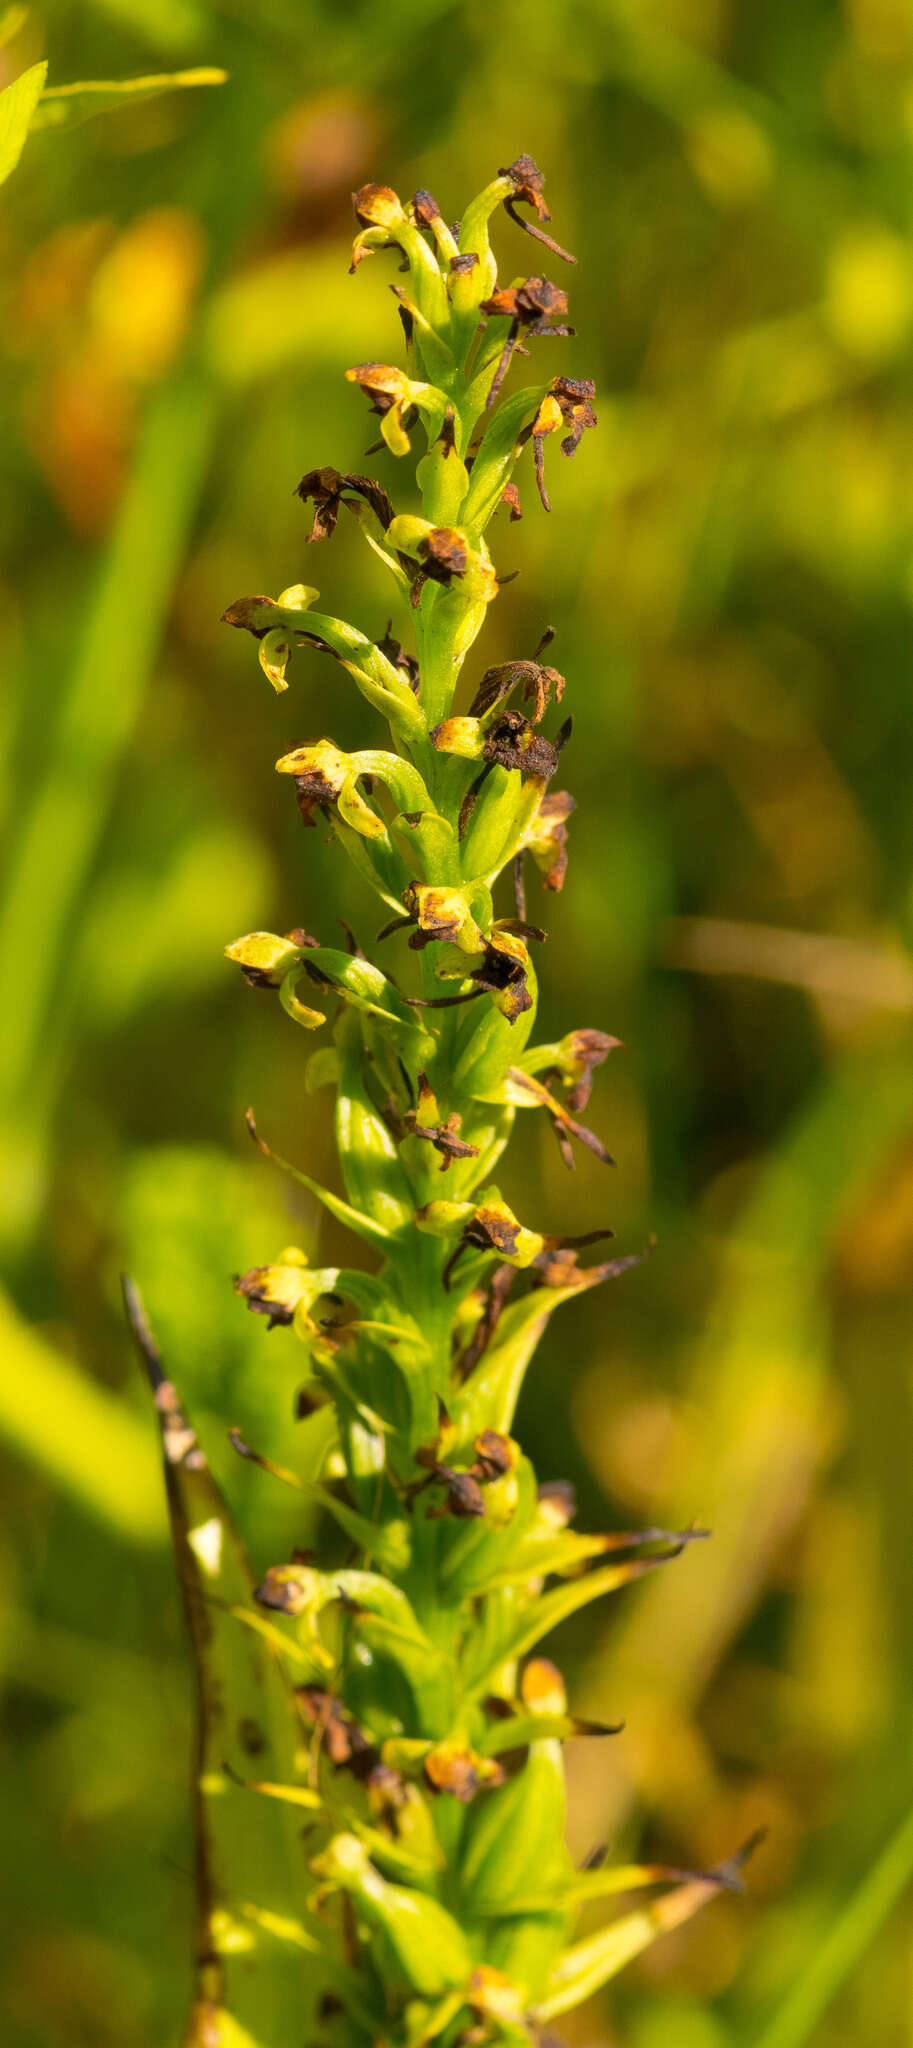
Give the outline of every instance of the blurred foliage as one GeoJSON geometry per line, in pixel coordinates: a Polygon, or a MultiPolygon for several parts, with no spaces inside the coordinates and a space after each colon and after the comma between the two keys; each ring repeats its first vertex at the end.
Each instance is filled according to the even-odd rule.
{"type": "MultiPolygon", "coordinates": [[[[78,128],[34,134],[4,193],[0,636],[5,671],[2,801],[10,851],[0,957],[4,977],[0,1214],[7,1272],[2,1656],[6,1790],[4,2042],[11,2048],[158,2048],[178,2023],[187,1977],[189,1679],[152,1438],[119,1318],[118,1268],[138,1273],[167,1354],[262,1562],[307,1537],[296,1502],[223,1448],[232,1421],[275,1456],[295,1458],[290,1350],[233,1300],[229,1276],[317,1225],[247,1146],[240,1113],[251,1098],[293,1157],[332,1171],[321,1100],[304,1094],[300,1039],[222,964],[221,946],[240,930],[363,915],[363,900],[316,846],[303,899],[299,824],[271,772],[279,751],[324,729],[327,665],[275,699],[217,616],[236,592],[313,577],[293,485],[307,467],[360,465],[365,426],[341,370],[382,350],[395,313],[378,264],[346,277],[350,189],[372,176],[451,199],[527,149],[547,168],[551,206],[579,260],[561,369],[596,376],[601,429],[551,481],[552,519],[527,503],[523,574],[498,603],[486,660],[530,653],[550,620],[578,729],[568,771],[582,814],[550,943],[544,1035],[592,1023],[627,1041],[601,1088],[601,1127],[620,1163],[609,1213],[625,1250],[657,1231],[657,1255],[548,1341],[524,1402],[525,1439],[543,1471],[573,1475],[591,1518],[708,1519],[715,1541],[559,1644],[580,1710],[628,1718],[625,1735],[578,1760],[572,1830],[581,1855],[602,1840],[701,1863],[766,1822],[750,1890],[667,1941],[574,2025],[573,2040],[629,2048],[830,2048],[909,2041],[913,1595],[907,1513],[911,1469],[913,1157],[910,618],[913,596],[913,23],[905,0],[538,0],[262,2],[256,10],[199,0],[62,0],[7,16],[0,86],[47,59],[50,83],[224,65],[225,87],[140,101],[78,128]]],[[[586,1228],[601,1187],[584,1159],[574,1181],[532,1130],[513,1170],[557,1228],[586,1228]]],[[[388,598],[342,529],[319,566],[327,604],[381,627],[388,598]]],[[[344,747],[363,737],[365,712],[340,696],[333,727],[344,747]]]]}

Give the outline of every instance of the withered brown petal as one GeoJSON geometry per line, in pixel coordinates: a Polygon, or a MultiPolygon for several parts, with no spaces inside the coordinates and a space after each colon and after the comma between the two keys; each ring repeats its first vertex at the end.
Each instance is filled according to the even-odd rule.
{"type": "Polygon", "coordinates": [[[442,1507],[428,1509],[428,1519],[437,1519],[450,1515],[458,1519],[470,1519],[482,1516],[486,1513],[484,1496],[477,1480],[471,1473],[441,1465],[436,1468],[435,1478],[443,1482],[446,1490],[445,1501],[442,1507]]]}
{"type": "Polygon", "coordinates": [[[464,536],[455,529],[436,526],[419,544],[419,553],[426,565],[427,573],[438,580],[462,575],[466,570],[468,559],[468,548],[464,536]]]}

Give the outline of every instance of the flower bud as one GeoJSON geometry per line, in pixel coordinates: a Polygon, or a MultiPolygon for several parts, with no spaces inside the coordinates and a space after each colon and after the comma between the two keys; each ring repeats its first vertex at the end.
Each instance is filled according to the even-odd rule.
{"type": "Polygon", "coordinates": [[[387,493],[373,479],[352,473],[343,474],[329,466],[306,472],[296,488],[296,494],[304,503],[314,501],[314,517],[309,542],[331,538],[337,524],[340,508],[343,504],[361,521],[372,514],[384,533],[394,517],[393,507],[387,493]]]}
{"type": "Polygon", "coordinates": [[[306,612],[321,593],[314,587],[299,584],[287,588],[277,600],[261,595],[238,599],[224,611],[221,622],[249,631],[258,639],[281,626],[283,613],[306,612]]]}
{"type": "Polygon", "coordinates": [[[327,739],[305,744],[291,750],[276,762],[277,772],[295,776],[299,808],[306,822],[311,824],[313,809],[337,809],[346,824],[362,836],[368,838],[387,837],[384,823],[359,794],[356,781],[357,767],[353,773],[353,757],[345,754],[327,739]]]}
{"type": "Polygon", "coordinates": [[[623,1042],[617,1038],[594,1029],[580,1029],[565,1035],[556,1048],[557,1058],[556,1062],[562,1077],[569,1086],[568,1105],[575,1112],[585,1107],[589,1099],[594,1069],[603,1064],[611,1051],[622,1048],[623,1042]]]}
{"type": "Polygon", "coordinates": [[[439,205],[433,195],[425,189],[419,189],[411,201],[411,212],[416,224],[430,229],[442,257],[450,263],[457,258],[457,245],[452,232],[443,219],[439,205]]]}
{"type": "Polygon", "coordinates": [[[339,1268],[315,1269],[309,1267],[304,1253],[294,1245],[281,1252],[275,1264],[255,1267],[234,1281],[235,1291],[245,1299],[250,1311],[269,1317],[269,1328],[293,1324],[298,1334],[306,1339],[320,1334],[319,1325],[312,1319],[310,1311],[321,1297],[333,1292],[339,1277],[339,1268]]]}
{"type": "Polygon", "coordinates": [[[524,1989],[492,1965],[479,1965],[474,1971],[470,1981],[469,2002],[475,2014],[482,2020],[491,2019],[496,2023],[526,2031],[522,2026],[525,2002],[524,1989]]]}
{"type": "Polygon", "coordinates": [[[486,401],[487,410],[493,405],[509,366],[521,329],[527,339],[545,336],[557,338],[572,336],[576,330],[565,325],[551,325],[553,316],[567,314],[567,294],[542,276],[535,276],[515,285],[497,290],[481,302],[479,312],[490,317],[507,317],[510,322],[508,334],[496,368],[486,401]]]}
{"type": "Polygon", "coordinates": [[[469,1804],[481,1787],[493,1787],[503,1782],[503,1768],[493,1759],[482,1757],[472,1750],[449,1739],[433,1745],[424,1759],[423,1774],[430,1789],[435,1793],[447,1792],[462,1804],[469,1804]]]}
{"type": "Polygon", "coordinates": [[[561,751],[570,731],[570,721],[566,721],[553,742],[546,739],[523,714],[515,710],[509,710],[501,714],[485,736],[482,752],[486,762],[508,769],[516,769],[546,781],[556,772],[561,751]]]}
{"type": "Polygon", "coordinates": [[[521,1678],[520,1693],[524,1705],[530,1712],[550,1716],[564,1715],[567,1710],[567,1695],[563,1679],[558,1669],[550,1660],[543,1658],[534,1658],[526,1665],[521,1678]]]}
{"type": "Polygon", "coordinates": [[[469,1248],[496,1253],[505,1262],[521,1268],[529,1266],[545,1246],[545,1238],[523,1226],[494,1188],[479,1205],[433,1201],[416,1211],[415,1220],[419,1230],[445,1239],[460,1235],[459,1249],[469,1248]]]}
{"type": "Polygon", "coordinates": [[[459,1112],[453,1111],[442,1122],[436,1099],[424,1072],[418,1074],[419,1091],[417,1108],[406,1110],[403,1117],[404,1130],[409,1135],[429,1142],[441,1155],[441,1172],[448,1171],[454,1160],[478,1156],[479,1148],[466,1142],[459,1136],[462,1120],[459,1112]]]}
{"type": "Polygon", "coordinates": [[[431,743],[439,752],[474,760],[481,759],[484,742],[484,731],[478,718],[462,716],[448,718],[434,727],[429,736],[431,743]]]}
{"type": "Polygon", "coordinates": [[[462,319],[474,318],[479,302],[478,294],[480,289],[480,266],[478,253],[466,251],[451,258],[449,269],[448,294],[455,314],[462,319]]]}
{"type": "Polygon", "coordinates": [[[348,757],[330,741],[322,740],[301,745],[284,754],[275,764],[277,772],[295,776],[296,780],[306,782],[314,804],[334,805],[348,772],[348,757]]]}
{"type": "Polygon", "coordinates": [[[302,948],[297,935],[283,937],[267,932],[255,932],[243,936],[225,948],[225,956],[240,966],[247,981],[254,986],[278,988],[285,976],[300,961],[302,948]]]}
{"type": "Polygon", "coordinates": [[[346,369],[346,380],[358,384],[372,402],[371,410],[380,416],[382,437],[394,455],[401,456],[409,452],[411,446],[407,426],[414,412],[421,413],[433,437],[440,431],[447,404],[445,396],[432,385],[410,379],[401,369],[378,362],[369,362],[346,369]]]}
{"type": "Polygon", "coordinates": [[[262,1583],[255,1588],[254,1597],[260,1605],[296,1618],[315,1611],[320,1604],[321,1594],[320,1574],[310,1567],[303,1565],[271,1566],[265,1574],[262,1583]]]}
{"type": "Polygon", "coordinates": [[[369,182],[352,195],[354,212],[361,227],[373,226],[392,229],[406,220],[406,215],[398,195],[389,187],[369,182]]]}
{"type": "Polygon", "coordinates": [[[483,991],[490,993],[497,1008],[512,1024],[533,1006],[533,996],[528,985],[528,979],[532,966],[528,950],[521,936],[500,924],[492,927],[487,936],[482,963],[472,971],[472,978],[483,991]]]}
{"type": "Polygon", "coordinates": [[[403,894],[403,903],[408,915],[418,927],[410,942],[414,949],[420,949],[434,940],[455,944],[465,954],[481,953],[485,943],[483,934],[471,913],[465,890],[450,889],[419,883],[411,883],[403,894]]]}

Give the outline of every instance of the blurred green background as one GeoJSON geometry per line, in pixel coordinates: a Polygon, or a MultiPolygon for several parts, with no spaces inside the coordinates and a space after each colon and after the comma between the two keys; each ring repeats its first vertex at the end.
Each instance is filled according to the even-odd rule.
{"type": "MultiPolygon", "coordinates": [[[[4,477],[0,487],[3,785],[9,857],[2,921],[3,1497],[0,1611],[6,1823],[0,1882],[7,2048],[155,2048],[174,2040],[186,1987],[192,1863],[185,1808],[191,1691],[150,1420],[123,1335],[116,1275],[128,1263],[263,1566],[302,1536],[299,1510],[223,1449],[228,1422],[292,1459],[293,1338],[243,1314],[229,1277],[318,1225],[246,1143],[244,1104],[315,1174],[332,1174],[326,1104],[301,1085],[308,1044],[222,961],[222,946],[250,926],[373,929],[376,911],[318,833],[305,840],[271,768],[281,749],[324,731],[364,745],[369,712],[326,662],[299,655],[290,693],[276,699],[219,612],[240,594],[317,581],[327,607],[378,633],[390,611],[385,577],[348,532],[307,553],[297,477],[322,463],[358,468],[369,432],[343,366],[398,351],[385,259],[347,276],[351,189],[369,178],[434,189],[447,215],[521,150],[544,165],[557,235],[580,255],[561,370],[596,377],[600,425],[571,465],[550,462],[551,519],[525,490],[525,521],[494,536],[499,567],[521,571],[491,615],[483,664],[530,652],[550,621],[577,726],[566,775],[578,801],[567,891],[549,902],[543,1036],[593,1024],[627,1041],[600,1078],[595,1119],[620,1163],[610,1180],[589,1156],[567,1177],[541,1119],[523,1119],[504,1193],[545,1230],[613,1222],[623,1250],[659,1238],[648,1265],[562,1314],[531,1375],[520,1426],[545,1475],[572,1474],[591,1527],[702,1518],[715,1538],[557,1643],[581,1710],[628,1719],[625,1735],[572,1753],[573,1841],[704,1863],[766,1824],[747,1902],[725,1899],[656,1950],[565,2030],[577,2048],[902,2047],[913,2034],[913,1912],[901,1880],[912,1859],[911,1280],[913,1245],[913,702],[913,20],[907,0],[384,0],[63,1],[26,19],[0,56],[0,84],[46,54],[52,83],[218,63],[231,80],[30,138],[1,213],[4,477]]],[[[498,247],[507,277],[537,265],[507,220],[498,247]]],[[[403,477],[385,451],[373,466],[402,501],[403,477]]]]}

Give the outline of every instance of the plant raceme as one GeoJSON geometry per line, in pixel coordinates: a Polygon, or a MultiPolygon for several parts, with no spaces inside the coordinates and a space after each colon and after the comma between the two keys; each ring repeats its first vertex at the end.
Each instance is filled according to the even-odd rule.
{"type": "MultiPolygon", "coordinates": [[[[200,1672],[198,1973],[186,2043],[206,2048],[528,2043],[736,1876],[738,1860],[705,1874],[651,1865],[575,1868],[564,1844],[563,1742],[613,1733],[570,1713],[560,1674],[539,1649],[554,1624],[674,1558],[692,1532],[577,1533],[570,1488],[538,1480],[513,1431],[523,1378],[553,1312],[637,1262],[633,1257],[581,1260],[582,1249],[611,1233],[556,1238],[507,1205],[495,1176],[518,1110],[543,1114],[568,1165],[578,1144],[608,1163],[605,1146],[581,1121],[594,1074],[618,1041],[590,1026],[535,1044],[537,926],[526,917],[527,863],[549,893],[563,886],[571,796],[554,788],[570,720],[548,736],[565,680],[537,654],[485,669],[453,708],[461,674],[500,587],[487,536],[496,514],[520,518],[517,474],[528,460],[546,510],[546,450],[554,436],[569,456],[595,421],[592,383],[558,374],[498,398],[513,357],[568,329],[566,292],[539,273],[499,287],[488,228],[500,208],[555,258],[571,261],[547,233],[542,173],[523,156],[485,187],[453,230],[425,190],[406,205],[382,185],[357,192],[354,263],[392,249],[408,367],[368,361],[346,371],[379,418],[382,443],[405,462],[419,437],[421,511],[400,511],[370,476],[315,468],[297,486],[312,515],[311,542],[329,542],[340,516],[353,517],[412,609],[416,653],[322,612],[310,585],[233,602],[224,619],[256,637],[261,667],[277,691],[302,648],[333,656],[390,732],[350,754],[319,730],[280,758],[306,826],[325,823],[385,911],[376,960],[301,930],[239,937],[227,956],[308,1032],[332,1022],[332,1040],[309,1059],[308,1086],[331,1085],[343,1196],[276,1157],[372,1255],[373,1267],[315,1267],[293,1246],[238,1278],[241,1300],[302,1346],[301,1429],[319,1433],[308,1476],[279,1471],[325,1511],[323,1550],[278,1561],[255,1586],[198,1442],[160,1365],[134,1289],[127,1301],[162,1419],[173,1527],[200,1672]],[[578,1907],[650,1889],[594,1933],[572,1937],[578,1907]],[[395,932],[406,934],[405,972],[387,964],[395,932]]],[[[236,1449],[266,1464],[235,1432],[236,1449]]]]}

